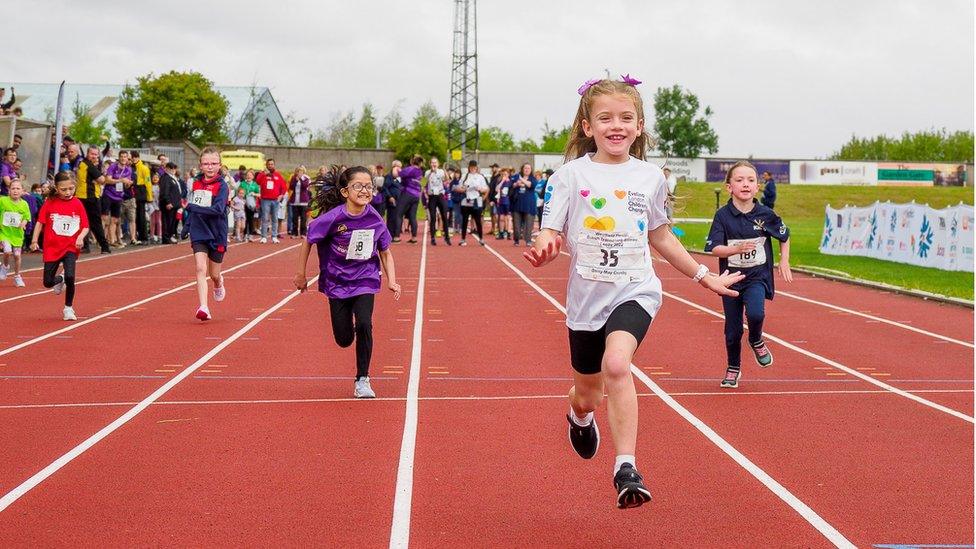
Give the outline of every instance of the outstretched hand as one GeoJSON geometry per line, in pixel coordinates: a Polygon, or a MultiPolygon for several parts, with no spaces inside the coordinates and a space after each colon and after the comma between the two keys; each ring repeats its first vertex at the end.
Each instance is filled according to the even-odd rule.
{"type": "Polygon", "coordinates": [[[740,293],[728,287],[744,279],[746,277],[739,272],[730,273],[726,270],[720,275],[715,275],[710,273],[703,278],[700,282],[703,286],[720,295],[735,297],[740,293]]]}
{"type": "Polygon", "coordinates": [[[559,255],[562,245],[562,236],[558,235],[543,248],[539,251],[534,247],[523,253],[523,257],[531,264],[535,267],[540,267],[550,262],[559,255]]]}

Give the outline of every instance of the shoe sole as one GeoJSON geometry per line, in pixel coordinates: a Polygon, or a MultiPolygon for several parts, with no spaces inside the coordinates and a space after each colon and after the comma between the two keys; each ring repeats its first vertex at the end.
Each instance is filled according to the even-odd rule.
{"type": "Polygon", "coordinates": [[[572,424],[567,430],[567,435],[571,446],[574,450],[581,458],[586,459],[590,459],[595,456],[599,449],[600,445],[600,435],[598,426],[594,417],[592,421],[596,435],[597,443],[592,455],[588,457],[583,455],[578,452],[573,444],[572,439],[572,424]]]}
{"type": "Polygon", "coordinates": [[[636,508],[652,500],[651,494],[645,487],[632,485],[627,486],[618,493],[617,502],[617,509],[623,509],[636,508]]]}

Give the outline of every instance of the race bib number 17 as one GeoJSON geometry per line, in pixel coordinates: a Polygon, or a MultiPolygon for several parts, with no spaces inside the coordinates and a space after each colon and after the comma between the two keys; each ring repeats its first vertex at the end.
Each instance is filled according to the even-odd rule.
{"type": "Polygon", "coordinates": [[[52,225],[52,229],[54,233],[60,236],[67,237],[73,236],[80,228],[80,218],[76,216],[68,216],[56,214],[53,214],[52,225]]]}

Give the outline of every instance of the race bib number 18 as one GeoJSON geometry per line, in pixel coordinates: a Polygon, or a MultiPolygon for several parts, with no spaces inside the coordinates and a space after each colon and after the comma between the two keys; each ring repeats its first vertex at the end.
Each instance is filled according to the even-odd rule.
{"type": "Polygon", "coordinates": [[[361,230],[353,230],[351,236],[346,256],[346,260],[364,260],[368,259],[372,256],[373,248],[373,241],[375,229],[363,229],[361,230]]]}
{"type": "Polygon", "coordinates": [[[609,282],[639,282],[646,278],[650,269],[646,260],[646,241],[642,233],[605,232],[585,229],[581,232],[577,248],[577,273],[584,279],[609,282]]]}
{"type": "Polygon", "coordinates": [[[755,243],[756,247],[752,250],[738,254],[733,255],[728,258],[728,266],[736,268],[749,268],[758,266],[766,263],[766,256],[764,247],[765,241],[765,237],[758,237],[751,239],[731,239],[727,242],[729,246],[735,246],[741,243],[755,243]]]}

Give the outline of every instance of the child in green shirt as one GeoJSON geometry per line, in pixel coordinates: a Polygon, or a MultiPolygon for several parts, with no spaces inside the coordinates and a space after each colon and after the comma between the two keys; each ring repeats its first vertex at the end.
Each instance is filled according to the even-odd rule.
{"type": "Polygon", "coordinates": [[[31,219],[30,209],[27,201],[22,199],[23,191],[22,183],[17,179],[13,179],[9,186],[9,196],[0,196],[0,250],[3,256],[0,266],[0,280],[5,280],[10,270],[10,259],[13,254],[14,269],[14,283],[16,287],[24,287],[25,283],[20,273],[21,263],[21,249],[23,245],[25,229],[31,219]]]}

